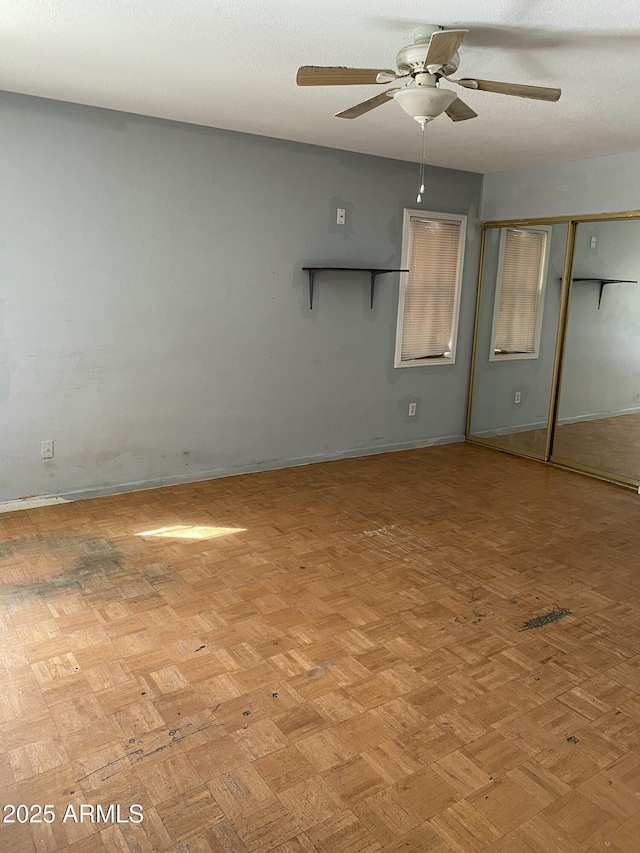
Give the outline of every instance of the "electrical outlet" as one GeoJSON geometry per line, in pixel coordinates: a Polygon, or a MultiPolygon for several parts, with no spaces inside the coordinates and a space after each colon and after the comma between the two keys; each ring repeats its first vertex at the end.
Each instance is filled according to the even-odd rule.
{"type": "Polygon", "coordinates": [[[590,248],[593,249],[597,246],[596,245],[597,239],[595,235],[592,235],[590,239],[590,248]]]}
{"type": "Polygon", "coordinates": [[[409,404],[408,410],[408,414],[411,418],[412,417],[416,415],[416,402],[412,402],[410,403],[409,404]]]}
{"type": "Polygon", "coordinates": [[[516,391],[514,397],[514,403],[516,404],[520,404],[521,402],[521,393],[520,391],[516,391]]]}
{"type": "Polygon", "coordinates": [[[52,459],[54,456],[54,440],[42,440],[41,443],[41,459],[52,459]]]}
{"type": "Polygon", "coordinates": [[[338,225],[344,225],[346,221],[346,210],[338,207],[337,212],[337,218],[336,220],[338,225]]]}

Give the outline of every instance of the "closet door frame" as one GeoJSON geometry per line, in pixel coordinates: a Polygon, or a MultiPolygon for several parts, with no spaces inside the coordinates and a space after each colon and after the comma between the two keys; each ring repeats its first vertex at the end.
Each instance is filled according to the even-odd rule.
{"type": "Polygon", "coordinates": [[[537,460],[565,469],[582,473],[640,491],[640,480],[560,458],[553,455],[553,443],[556,430],[562,384],[562,372],[565,356],[577,231],[578,225],[585,222],[640,219],[640,209],[621,212],[555,217],[540,217],[524,219],[487,221],[483,223],[475,317],[466,431],[466,440],[472,443],[490,447],[500,451],[537,460]],[[472,435],[471,428],[475,370],[478,357],[479,322],[483,282],[483,273],[487,232],[491,229],[508,227],[566,224],[567,230],[553,370],[548,414],[545,452],[527,451],[502,445],[494,440],[472,435]]]}

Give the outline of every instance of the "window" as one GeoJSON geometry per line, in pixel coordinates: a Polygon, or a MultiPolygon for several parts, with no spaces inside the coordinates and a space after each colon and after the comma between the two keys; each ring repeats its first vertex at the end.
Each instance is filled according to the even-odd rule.
{"type": "Polygon", "coordinates": [[[551,227],[528,228],[505,228],[501,231],[490,360],[538,358],[539,352],[548,259],[548,245],[550,241],[551,227]]]}
{"type": "Polygon", "coordinates": [[[454,363],[459,309],[466,222],[466,216],[461,215],[433,213],[419,210],[404,210],[402,267],[410,271],[401,275],[395,361],[395,367],[411,367],[431,364],[454,363]]]}

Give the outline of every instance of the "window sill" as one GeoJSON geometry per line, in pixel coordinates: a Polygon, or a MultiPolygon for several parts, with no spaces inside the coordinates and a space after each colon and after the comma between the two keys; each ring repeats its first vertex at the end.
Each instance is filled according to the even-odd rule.
{"type": "Polygon", "coordinates": [[[394,368],[421,367],[425,367],[439,365],[451,365],[455,364],[455,357],[438,357],[418,359],[407,361],[395,361],[394,368]]]}

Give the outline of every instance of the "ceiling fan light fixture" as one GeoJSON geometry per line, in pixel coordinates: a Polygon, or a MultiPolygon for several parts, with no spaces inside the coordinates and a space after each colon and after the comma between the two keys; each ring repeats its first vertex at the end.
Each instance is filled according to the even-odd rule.
{"type": "Polygon", "coordinates": [[[454,91],[447,89],[439,89],[434,87],[418,86],[412,86],[401,89],[392,96],[398,102],[405,112],[420,123],[434,119],[446,110],[457,97],[454,91]]]}

